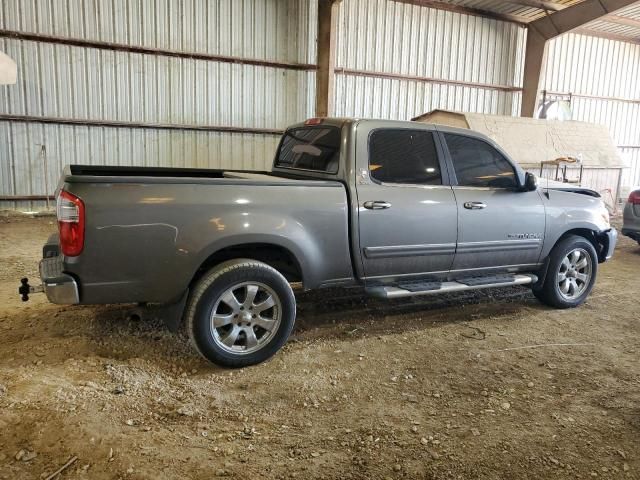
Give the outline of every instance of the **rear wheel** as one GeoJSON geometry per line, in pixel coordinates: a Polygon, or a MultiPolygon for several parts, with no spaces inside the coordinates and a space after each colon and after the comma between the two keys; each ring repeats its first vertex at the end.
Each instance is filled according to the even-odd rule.
{"type": "Polygon", "coordinates": [[[277,270],[262,262],[246,259],[237,259],[220,264],[202,277],[195,286],[186,310],[186,325],[192,344],[200,354],[210,361],[221,366],[236,368],[257,364],[271,357],[284,345],[293,328],[296,310],[295,298],[288,282],[277,270]]]}
{"type": "Polygon", "coordinates": [[[557,308],[570,308],[578,306],[584,302],[593,288],[597,272],[597,256],[594,246],[586,239],[579,236],[572,235],[563,240],[555,246],[550,255],[548,271],[542,286],[534,290],[535,296],[544,303],[557,308]]]}

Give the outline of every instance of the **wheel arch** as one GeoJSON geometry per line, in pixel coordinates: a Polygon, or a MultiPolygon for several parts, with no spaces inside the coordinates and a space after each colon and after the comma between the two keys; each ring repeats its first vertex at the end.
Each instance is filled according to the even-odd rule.
{"type": "Polygon", "coordinates": [[[570,229],[561,234],[556,240],[551,247],[547,249],[546,253],[543,260],[543,266],[540,270],[538,276],[538,280],[533,287],[535,288],[544,284],[548,271],[550,255],[558,244],[570,236],[578,236],[584,238],[592,244],[597,254],[598,263],[602,263],[608,247],[607,243],[606,235],[602,235],[595,229],[584,227],[570,229]]]}
{"type": "Polygon", "coordinates": [[[171,309],[164,320],[172,331],[177,331],[182,323],[185,311],[185,305],[195,285],[209,270],[226,261],[240,258],[260,261],[270,266],[279,272],[291,283],[301,282],[305,288],[309,288],[309,284],[313,285],[314,280],[309,273],[309,268],[304,262],[304,257],[300,251],[295,250],[295,244],[287,245],[286,240],[279,237],[264,238],[263,234],[260,238],[250,239],[236,243],[237,239],[227,237],[224,242],[213,245],[204,253],[196,264],[187,280],[179,298],[169,303],[167,307],[171,309]]]}
{"type": "Polygon", "coordinates": [[[558,243],[562,241],[568,237],[573,235],[582,237],[589,241],[594,247],[596,251],[598,259],[598,263],[604,263],[607,250],[608,250],[608,239],[607,235],[594,229],[588,228],[575,228],[567,231],[560,236],[553,246],[551,250],[552,251],[558,243]]]}
{"type": "Polygon", "coordinates": [[[297,256],[288,248],[280,244],[266,241],[268,242],[250,242],[231,245],[219,248],[208,255],[200,264],[196,270],[191,280],[190,285],[194,284],[208,271],[217,265],[226,261],[238,258],[246,258],[262,262],[272,267],[278,271],[290,282],[300,282],[304,283],[305,278],[302,265],[297,256]]]}

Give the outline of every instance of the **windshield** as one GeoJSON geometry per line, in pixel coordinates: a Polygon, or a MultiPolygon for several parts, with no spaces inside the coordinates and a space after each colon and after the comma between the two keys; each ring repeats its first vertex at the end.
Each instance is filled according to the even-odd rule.
{"type": "Polygon", "coordinates": [[[338,172],[341,128],[329,126],[305,127],[287,130],[282,139],[274,167],[308,170],[334,174],[338,172]]]}

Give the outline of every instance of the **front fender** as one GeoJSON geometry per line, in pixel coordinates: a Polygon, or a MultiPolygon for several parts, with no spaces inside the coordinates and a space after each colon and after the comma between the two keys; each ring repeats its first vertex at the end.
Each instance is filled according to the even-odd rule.
{"type": "Polygon", "coordinates": [[[598,198],[568,192],[556,191],[550,191],[548,200],[545,205],[547,217],[545,232],[545,240],[541,256],[541,260],[545,259],[559,240],[567,233],[573,231],[592,232],[596,238],[611,229],[608,219],[608,214],[604,202],[598,198]]]}

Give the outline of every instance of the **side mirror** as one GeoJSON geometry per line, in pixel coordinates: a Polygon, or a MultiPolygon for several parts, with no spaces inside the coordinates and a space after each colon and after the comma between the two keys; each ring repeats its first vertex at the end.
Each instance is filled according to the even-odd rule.
{"type": "Polygon", "coordinates": [[[529,172],[526,172],[525,177],[525,183],[523,187],[523,191],[533,191],[537,190],[538,186],[538,180],[537,176],[529,172]]]}

